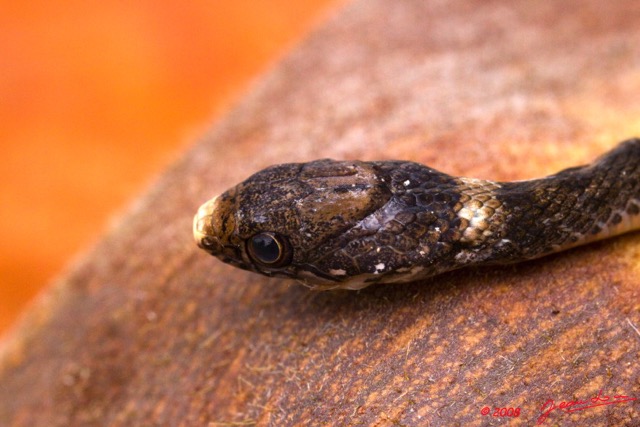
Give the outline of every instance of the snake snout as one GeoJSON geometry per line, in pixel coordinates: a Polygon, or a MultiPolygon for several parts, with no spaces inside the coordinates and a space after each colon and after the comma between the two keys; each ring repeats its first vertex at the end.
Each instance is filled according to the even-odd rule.
{"type": "Polygon", "coordinates": [[[228,191],[211,199],[200,206],[193,220],[193,230],[194,238],[199,247],[211,254],[224,259],[236,259],[240,257],[239,252],[239,242],[235,232],[235,219],[233,214],[235,207],[235,200],[232,192],[228,191]]]}
{"type": "Polygon", "coordinates": [[[214,227],[214,222],[213,220],[216,214],[217,201],[218,197],[215,197],[200,206],[193,220],[193,232],[195,240],[199,247],[215,255],[222,251],[222,245],[214,227]]]}

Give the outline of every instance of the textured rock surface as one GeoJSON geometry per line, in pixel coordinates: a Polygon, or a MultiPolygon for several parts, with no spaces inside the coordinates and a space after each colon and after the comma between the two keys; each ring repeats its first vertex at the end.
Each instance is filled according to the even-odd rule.
{"type": "Polygon", "coordinates": [[[358,292],[314,293],[289,282],[261,277],[223,265],[195,247],[191,234],[191,219],[199,204],[268,164],[324,157],[374,159],[400,158],[422,162],[447,173],[499,180],[531,178],[589,161],[624,138],[640,134],[640,4],[630,0],[604,5],[597,0],[552,2],[508,1],[409,1],[359,0],[318,31],[258,83],[243,101],[150,190],[100,243],[63,277],[4,344],[0,374],[0,425],[307,425],[499,425],[507,420],[481,415],[482,407],[520,407],[517,423],[534,424],[545,401],[586,400],[599,394],[633,396],[639,400],[566,413],[555,409],[546,424],[627,425],[640,418],[640,325],[640,236],[636,233],[525,264],[450,273],[422,283],[371,288],[358,292]]]}

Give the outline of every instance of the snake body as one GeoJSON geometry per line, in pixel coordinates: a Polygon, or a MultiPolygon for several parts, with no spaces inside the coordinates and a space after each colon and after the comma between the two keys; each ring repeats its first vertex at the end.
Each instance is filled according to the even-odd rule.
{"type": "Polygon", "coordinates": [[[640,228],[640,138],[624,142],[589,165],[571,168],[541,179],[512,182],[499,182],[451,176],[417,163],[402,161],[343,161],[325,160],[277,165],[263,170],[201,206],[194,219],[194,235],[199,246],[223,261],[244,269],[267,275],[293,278],[314,289],[358,289],[376,283],[392,283],[416,281],[462,267],[512,263],[531,259],[640,228]]]}

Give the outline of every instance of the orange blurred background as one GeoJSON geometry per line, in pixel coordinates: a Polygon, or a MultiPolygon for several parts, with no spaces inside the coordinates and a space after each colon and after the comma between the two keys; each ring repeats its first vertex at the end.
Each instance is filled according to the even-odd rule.
{"type": "Polygon", "coordinates": [[[13,2],[1,0],[0,29],[0,129],[2,145],[0,240],[0,333],[4,332],[31,298],[77,253],[97,240],[110,218],[139,193],[170,162],[208,128],[213,121],[247,87],[249,82],[339,5],[343,0],[259,0],[178,2],[141,0],[135,2],[78,0],[13,2]]]}

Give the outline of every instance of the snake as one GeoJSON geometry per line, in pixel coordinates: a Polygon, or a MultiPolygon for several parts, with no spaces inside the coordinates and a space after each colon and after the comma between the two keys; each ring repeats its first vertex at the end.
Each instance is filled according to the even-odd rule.
{"type": "Polygon", "coordinates": [[[227,264],[268,276],[294,279],[315,290],[342,289],[360,289],[373,284],[416,282],[462,267],[510,264],[537,258],[640,228],[640,138],[625,141],[587,165],[569,168],[544,178],[506,182],[452,176],[421,164],[408,161],[350,161],[325,159],[302,163],[285,163],[266,168],[200,206],[193,220],[193,233],[198,246],[227,264]]]}

